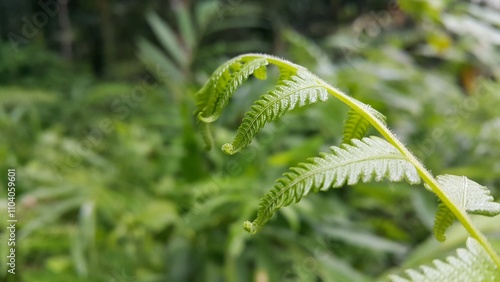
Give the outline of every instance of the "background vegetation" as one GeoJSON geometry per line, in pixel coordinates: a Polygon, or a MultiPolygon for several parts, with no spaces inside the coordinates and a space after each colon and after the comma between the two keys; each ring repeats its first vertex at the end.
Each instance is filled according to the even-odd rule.
{"type": "MultiPolygon", "coordinates": [[[[370,281],[403,267],[412,267],[444,256],[465,242],[466,234],[461,226],[452,227],[444,244],[438,244],[431,234],[436,198],[422,187],[384,183],[366,184],[309,196],[298,204],[283,209],[259,234],[251,236],[244,231],[241,223],[255,215],[258,199],[287,168],[340,142],[345,108],[331,100],[285,118],[265,128],[251,146],[235,156],[225,156],[218,148],[232,138],[246,108],[272,85],[272,75],[269,81],[251,81],[241,89],[216,127],[216,150],[205,151],[194,117],[194,94],[219,64],[242,52],[262,52],[281,56],[305,66],[339,88],[387,115],[389,125],[435,175],[445,173],[462,174],[490,188],[498,202],[500,194],[500,7],[493,1],[298,1],[180,1],[54,1],[0,1],[0,171],[17,168],[18,246],[18,275],[7,277],[14,281],[370,281]]],[[[500,219],[482,218],[477,223],[500,252],[500,219]]],[[[6,244],[0,244],[0,277],[6,274],[6,244]]],[[[6,211],[5,177],[1,177],[0,209],[6,211]]],[[[6,213],[2,212],[0,236],[5,243],[6,213]]]]}

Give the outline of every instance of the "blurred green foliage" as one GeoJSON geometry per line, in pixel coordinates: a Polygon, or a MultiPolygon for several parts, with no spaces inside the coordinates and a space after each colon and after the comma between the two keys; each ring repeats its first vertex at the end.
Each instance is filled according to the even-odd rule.
{"type": "MultiPolygon", "coordinates": [[[[131,23],[140,22],[145,28],[140,33],[127,34],[128,41],[136,37],[138,58],[114,59],[108,69],[113,71],[106,80],[93,78],[87,63],[70,64],[34,41],[15,54],[8,41],[0,42],[0,171],[17,168],[18,272],[13,281],[368,281],[385,275],[398,265],[410,267],[447,255],[464,239],[459,227],[449,231],[447,244],[436,248],[431,232],[436,199],[421,187],[385,183],[367,184],[311,196],[294,206],[284,208],[258,235],[250,236],[242,228],[243,221],[254,216],[259,198],[287,168],[338,143],[346,109],[334,100],[300,111],[264,128],[249,148],[230,158],[218,150],[205,151],[193,116],[195,92],[222,61],[243,52],[264,52],[279,55],[309,68],[327,81],[387,115],[389,126],[435,174],[448,173],[463,174],[491,188],[497,200],[500,195],[500,130],[499,9],[464,1],[413,1],[362,3],[340,1],[330,4],[303,1],[251,1],[172,1],[171,9],[145,13],[131,23]],[[284,9],[281,16],[267,5],[284,9]]],[[[251,81],[239,91],[216,127],[216,149],[231,139],[251,101],[268,90],[276,73],[271,73],[269,81],[251,81]]],[[[500,252],[500,225],[495,217],[480,226],[500,252]]],[[[6,244],[0,244],[0,276],[6,274],[6,244]]],[[[0,241],[4,243],[6,217],[2,211],[0,241]]],[[[0,209],[6,210],[7,200],[1,192],[0,209]]]]}

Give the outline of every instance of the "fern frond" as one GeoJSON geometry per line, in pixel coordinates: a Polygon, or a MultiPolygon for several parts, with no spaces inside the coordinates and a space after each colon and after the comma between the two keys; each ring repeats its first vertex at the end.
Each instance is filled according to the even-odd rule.
{"type": "Polygon", "coordinates": [[[433,266],[422,266],[417,270],[411,269],[405,271],[407,277],[403,277],[390,274],[389,279],[393,282],[432,282],[436,281],[443,282],[469,282],[473,281],[490,282],[500,281],[500,271],[486,252],[478,242],[474,238],[469,238],[466,243],[466,249],[463,248],[457,249],[457,255],[448,257],[445,262],[440,260],[433,260],[433,266]]]}
{"type": "Polygon", "coordinates": [[[234,93],[248,77],[258,70],[257,78],[263,77],[262,67],[267,65],[268,61],[264,57],[248,56],[239,56],[227,62],[221,66],[215,71],[210,79],[196,95],[197,103],[197,110],[198,118],[202,121],[208,123],[215,121],[219,117],[221,112],[227,105],[229,100],[234,93]]]}
{"type": "MultiPolygon", "coordinates": [[[[479,184],[463,176],[447,175],[442,175],[435,177],[443,191],[455,206],[467,213],[488,216],[494,216],[500,214],[500,203],[496,203],[490,194],[490,190],[486,187],[479,184]]],[[[438,211],[436,213],[435,220],[434,233],[437,239],[441,241],[445,239],[444,233],[450,225],[450,218],[452,213],[446,205],[440,204],[438,211]]],[[[431,188],[425,183],[426,188],[429,189],[431,188]]]]}
{"type": "MultiPolygon", "coordinates": [[[[347,118],[344,124],[342,143],[349,143],[351,139],[360,139],[364,137],[367,133],[370,126],[370,122],[354,109],[350,108],[347,114],[347,118]]],[[[385,125],[385,116],[368,105],[365,105],[365,110],[371,113],[385,125]]]]}
{"type": "Polygon", "coordinates": [[[304,196],[312,192],[324,191],[330,188],[338,188],[346,184],[353,185],[359,182],[380,181],[386,179],[392,182],[405,180],[412,184],[420,183],[420,178],[415,168],[393,145],[378,137],[372,137],[359,140],[353,139],[351,144],[343,144],[339,147],[331,147],[331,153],[323,153],[318,157],[309,159],[307,163],[302,163],[297,167],[291,168],[282,178],[278,179],[275,185],[260,201],[260,206],[256,218],[253,222],[245,221],[244,228],[251,233],[255,233],[271,218],[274,213],[283,206],[287,206],[294,202],[298,202],[304,196]]]}
{"type": "MultiPolygon", "coordinates": [[[[256,233],[272,216],[281,207],[300,201],[302,197],[310,193],[362,182],[387,180],[392,181],[400,181],[404,179],[411,184],[420,183],[420,177],[425,180],[427,189],[432,190],[443,203],[440,207],[436,219],[435,235],[440,239],[444,239],[444,233],[455,215],[464,226],[477,240],[492,261],[500,268],[500,258],[486,239],[474,225],[466,213],[480,214],[492,216],[500,213],[500,204],[493,202],[488,189],[464,177],[446,175],[435,178],[394,135],[386,126],[382,115],[366,105],[320,79],[303,67],[273,56],[261,54],[247,54],[232,59],[217,69],[209,80],[196,96],[197,102],[196,114],[202,123],[211,123],[217,119],[238,87],[252,74],[259,79],[267,78],[266,66],[270,64],[277,66],[280,70],[280,78],[276,89],[264,95],[252,107],[251,111],[246,114],[233,142],[224,145],[223,150],[231,154],[241,150],[265,124],[282,115],[291,109],[321,100],[325,92],[329,93],[352,109],[344,131],[343,144],[339,147],[331,147],[332,153],[325,153],[289,170],[261,200],[256,219],[252,222],[246,221],[243,228],[252,233],[256,233]],[[368,120],[389,142],[376,137],[358,139],[368,131],[368,120]],[[299,89],[309,82],[310,88],[299,89]]],[[[410,269],[411,278],[426,277],[448,272],[455,266],[452,262],[448,268],[443,262],[436,262],[436,269],[423,267],[423,274],[410,269]]],[[[432,278],[428,281],[440,281],[432,278]]]]}
{"type": "Polygon", "coordinates": [[[277,84],[276,88],[270,91],[255,102],[250,111],[246,113],[242,123],[238,129],[235,137],[232,143],[228,143],[223,146],[223,151],[230,155],[234,154],[250,143],[259,130],[266,124],[282,116],[293,109],[316,103],[320,101],[324,101],[328,98],[328,94],[325,88],[317,82],[314,76],[308,71],[304,69],[299,69],[296,73],[287,71],[287,69],[281,69],[281,74],[277,84]]]}

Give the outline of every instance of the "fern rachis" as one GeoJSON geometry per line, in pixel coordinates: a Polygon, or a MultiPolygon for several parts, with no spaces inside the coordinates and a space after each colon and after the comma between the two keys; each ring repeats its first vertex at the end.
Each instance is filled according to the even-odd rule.
{"type": "Polygon", "coordinates": [[[246,115],[232,142],[224,145],[223,150],[229,154],[233,154],[245,147],[264,125],[282,116],[292,109],[325,100],[322,94],[327,92],[348,106],[350,110],[344,129],[343,145],[339,147],[332,147],[332,153],[322,155],[292,169],[278,180],[274,188],[263,196],[255,222],[244,222],[244,228],[253,234],[271,218],[272,214],[281,207],[296,202],[309,193],[342,186],[346,182],[351,185],[361,181],[379,180],[400,181],[405,179],[411,184],[415,184],[422,180],[426,188],[435,193],[441,202],[436,218],[435,234],[438,239],[444,239],[444,232],[454,218],[458,219],[488,255],[495,266],[500,270],[500,258],[483,234],[474,225],[467,213],[473,213],[490,216],[494,216],[500,213],[500,204],[492,202],[486,188],[464,177],[454,176],[439,176],[435,178],[394,135],[385,124],[384,116],[369,106],[345,94],[322,80],[304,68],[287,61],[269,55],[250,54],[237,57],[220,67],[197,95],[198,116],[201,123],[211,123],[216,120],[238,87],[252,74],[260,79],[266,79],[265,68],[269,65],[275,65],[280,69],[281,75],[276,88],[260,98],[246,115]],[[372,125],[386,140],[375,137],[360,139],[367,133],[368,125],[372,125]],[[471,204],[461,204],[457,202],[457,193],[474,197],[471,204]],[[241,72],[240,61],[252,66],[241,72]],[[459,177],[462,182],[462,189],[456,181],[459,177]],[[284,92],[282,86],[286,84],[288,88],[284,92]],[[463,187],[472,187],[471,191],[463,187]]]}

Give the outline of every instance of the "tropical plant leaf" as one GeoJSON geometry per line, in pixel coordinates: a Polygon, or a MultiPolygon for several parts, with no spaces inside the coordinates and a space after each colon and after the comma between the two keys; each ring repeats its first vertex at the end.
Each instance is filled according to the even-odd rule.
{"type": "Polygon", "coordinates": [[[410,269],[405,271],[407,277],[403,277],[390,274],[389,279],[393,282],[431,282],[435,281],[444,282],[469,282],[474,281],[491,282],[500,281],[500,271],[486,252],[478,242],[474,238],[469,238],[466,243],[466,249],[462,248],[458,249],[456,255],[448,257],[445,262],[440,260],[433,260],[433,266],[420,266],[418,270],[410,269]]]}
{"type": "MultiPolygon", "coordinates": [[[[184,76],[179,68],[175,63],[171,61],[169,57],[165,55],[165,53],[145,39],[142,38],[138,40],[139,53],[138,55],[140,60],[145,64],[149,66],[158,66],[174,80],[181,79],[185,79],[184,76]]],[[[160,80],[165,78],[158,77],[156,78],[160,80]]]]}
{"type": "MultiPolygon", "coordinates": [[[[227,105],[230,98],[241,84],[258,69],[268,64],[268,62],[264,57],[246,56],[239,56],[227,62],[221,66],[213,73],[211,78],[197,94],[197,108],[198,118],[202,121],[208,123],[215,121],[219,117],[221,112],[227,105]]],[[[262,71],[259,69],[258,76],[262,77],[262,71]]]]}
{"type": "Polygon", "coordinates": [[[237,153],[245,146],[249,144],[260,129],[266,124],[282,116],[293,109],[316,103],[320,101],[324,101],[328,98],[328,94],[325,88],[315,80],[314,75],[304,69],[299,69],[295,74],[282,69],[282,73],[275,89],[262,96],[255,102],[250,111],[246,113],[242,123],[238,129],[235,137],[232,143],[228,143],[223,146],[223,151],[231,155],[237,153]]]}
{"type": "MultiPolygon", "coordinates": [[[[447,175],[441,175],[436,177],[436,179],[444,193],[445,193],[455,206],[470,214],[493,216],[500,214],[500,204],[493,201],[494,199],[490,194],[490,190],[486,187],[479,184],[463,176],[447,175]]],[[[440,204],[437,212],[435,218],[434,233],[437,239],[441,241],[445,239],[444,233],[451,224],[454,218],[454,216],[446,205],[440,204]]],[[[426,188],[430,190],[429,186],[425,184],[426,188]]]]}
{"type": "Polygon", "coordinates": [[[203,30],[208,26],[210,21],[214,16],[217,13],[218,7],[220,3],[219,3],[215,1],[210,1],[208,2],[204,2],[200,3],[197,5],[195,5],[195,12],[197,27],[198,30],[203,30]]]}
{"type": "Polygon", "coordinates": [[[392,182],[405,180],[411,184],[416,184],[420,182],[420,178],[415,168],[396,148],[386,141],[374,136],[360,140],[353,139],[351,144],[343,144],[339,147],[331,147],[331,153],[324,153],[317,157],[309,159],[307,163],[301,163],[298,167],[294,167],[276,182],[275,186],[260,200],[260,207],[257,214],[257,218],[252,222],[246,221],[243,226],[248,232],[255,233],[271,218],[275,211],[294,202],[300,201],[302,197],[312,192],[322,191],[343,186],[344,184],[353,185],[359,182],[379,181],[386,179],[392,182]]]}
{"type": "MultiPolygon", "coordinates": [[[[369,121],[363,117],[360,113],[351,108],[347,114],[347,118],[344,124],[342,143],[349,143],[351,139],[360,139],[364,137],[367,133],[369,129],[370,125],[369,121]]],[[[374,116],[385,124],[385,116],[371,107],[366,105],[365,109],[373,114],[374,116]]]]}
{"type": "Polygon", "coordinates": [[[147,15],[146,18],[153,31],[163,47],[170,52],[171,57],[176,60],[179,66],[185,66],[188,61],[188,57],[182,46],[179,42],[174,32],[169,25],[164,22],[156,13],[152,12],[147,15]]]}
{"type": "Polygon", "coordinates": [[[183,41],[187,47],[191,50],[194,46],[196,42],[197,33],[194,27],[193,20],[188,8],[186,7],[186,3],[179,1],[174,5],[174,9],[176,17],[180,32],[182,36],[183,41]]]}

